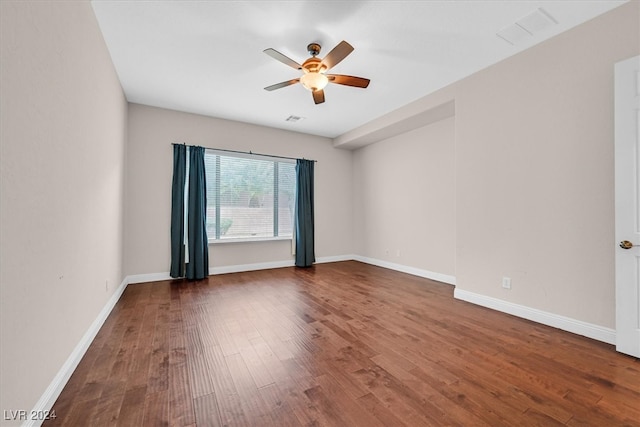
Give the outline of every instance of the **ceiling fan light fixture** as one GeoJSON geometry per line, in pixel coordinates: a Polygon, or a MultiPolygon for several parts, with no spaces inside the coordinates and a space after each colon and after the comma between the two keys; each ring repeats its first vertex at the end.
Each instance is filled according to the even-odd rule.
{"type": "Polygon", "coordinates": [[[300,64],[272,48],[265,49],[264,53],[281,62],[303,73],[300,78],[293,79],[265,87],[264,90],[271,91],[292,85],[298,83],[302,83],[303,87],[312,92],[313,101],[317,105],[325,102],[324,88],[330,83],[353,87],[364,88],[368,87],[370,80],[365,78],[353,76],[337,74],[324,74],[327,72],[349,55],[354,49],[350,44],[343,40],[335,47],[322,59],[316,58],[320,50],[320,45],[316,43],[309,44],[308,50],[311,55],[307,60],[300,64]]]}
{"type": "Polygon", "coordinates": [[[300,77],[300,81],[303,86],[308,90],[312,92],[324,89],[329,81],[326,75],[316,72],[309,72],[300,77]]]}

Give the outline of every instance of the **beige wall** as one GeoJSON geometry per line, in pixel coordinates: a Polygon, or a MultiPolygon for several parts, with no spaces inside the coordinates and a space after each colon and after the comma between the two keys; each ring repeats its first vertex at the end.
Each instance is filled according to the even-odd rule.
{"type": "MultiPolygon", "coordinates": [[[[615,62],[640,53],[640,2],[632,1],[612,11],[419,100],[343,136],[336,142],[347,147],[380,133],[383,127],[419,116],[448,101],[455,101],[455,227],[443,222],[449,234],[455,234],[455,270],[457,289],[540,310],[608,328],[615,328],[614,238],[613,125],[613,68],[615,62]],[[501,282],[504,276],[512,278],[512,290],[502,289],[501,282]]],[[[370,189],[356,204],[356,214],[385,203],[375,186],[360,181],[364,178],[376,180],[374,171],[388,155],[391,170],[402,171],[404,162],[413,161],[410,157],[394,154],[410,144],[419,144],[424,138],[420,132],[413,131],[360,150],[355,153],[356,183],[370,189]]],[[[394,230],[374,214],[364,217],[364,226],[357,228],[356,248],[378,258],[387,244],[372,236],[391,236],[394,230]]],[[[420,267],[417,259],[407,260],[409,266],[420,267]]],[[[434,189],[425,186],[425,196],[434,189]]],[[[433,249],[427,246],[425,256],[433,249]]]]}
{"type": "Polygon", "coordinates": [[[126,137],[126,102],[89,2],[59,2],[1,1],[1,116],[0,193],[1,266],[0,270],[1,356],[1,410],[31,410],[123,279],[122,264],[124,148],[126,137]]]}
{"type": "Polygon", "coordinates": [[[374,260],[394,263],[448,276],[455,276],[455,186],[454,155],[455,137],[455,118],[451,117],[417,129],[362,148],[354,152],[353,174],[354,178],[354,242],[357,254],[374,260]]]}
{"type": "MultiPolygon", "coordinates": [[[[333,148],[329,139],[231,121],[139,105],[131,104],[129,108],[129,142],[127,154],[127,172],[125,266],[128,275],[168,272],[170,263],[170,194],[172,175],[172,142],[178,142],[214,148],[229,149],[318,160],[315,166],[315,183],[316,257],[328,257],[352,254],[352,215],[351,152],[333,148]]],[[[291,241],[281,241],[250,243],[230,243],[210,245],[210,268],[250,264],[292,261],[291,241]]]]}
{"type": "Polygon", "coordinates": [[[457,282],[459,288],[609,328],[615,328],[613,117],[613,68],[615,62],[638,54],[640,41],[638,2],[632,2],[461,81],[456,88],[457,282]],[[502,276],[512,277],[512,290],[501,289],[502,276]]]}

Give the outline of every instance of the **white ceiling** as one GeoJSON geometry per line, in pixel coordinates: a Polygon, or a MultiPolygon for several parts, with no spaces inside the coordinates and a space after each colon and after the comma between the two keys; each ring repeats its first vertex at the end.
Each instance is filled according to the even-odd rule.
{"type": "Polygon", "coordinates": [[[92,0],[93,8],[127,98],[131,102],[335,138],[344,133],[624,3],[612,0],[510,1],[221,1],[144,1],[92,0]],[[330,84],[325,90],[326,102],[315,106],[310,93],[298,84],[270,92],[263,90],[268,85],[299,77],[300,72],[277,61],[262,52],[271,47],[300,63],[309,57],[305,47],[311,42],[319,42],[323,47],[319,57],[323,57],[342,40],[347,40],[356,50],[332,69],[332,73],[354,75],[372,79],[369,88],[362,89],[330,84]],[[513,45],[495,34],[534,12],[540,7],[558,22],[513,45]],[[291,114],[306,118],[295,123],[285,121],[291,114]]]}

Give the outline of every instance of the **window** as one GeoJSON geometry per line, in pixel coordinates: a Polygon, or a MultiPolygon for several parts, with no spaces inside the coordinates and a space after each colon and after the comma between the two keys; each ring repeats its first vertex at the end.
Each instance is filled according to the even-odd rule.
{"type": "Polygon", "coordinates": [[[295,163],[291,161],[273,159],[262,156],[224,153],[208,150],[205,154],[206,183],[207,187],[207,234],[210,242],[238,239],[255,240],[274,238],[291,238],[293,227],[295,187],[295,163]]]}

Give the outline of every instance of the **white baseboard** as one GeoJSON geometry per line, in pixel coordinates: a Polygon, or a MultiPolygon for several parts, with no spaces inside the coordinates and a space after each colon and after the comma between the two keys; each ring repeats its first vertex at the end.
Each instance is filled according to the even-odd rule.
{"type": "MultiPolygon", "coordinates": [[[[253,271],[270,269],[288,267],[294,267],[294,259],[288,260],[247,264],[214,267],[210,267],[209,271],[209,275],[215,275],[232,273],[253,271]]],[[[168,272],[156,273],[132,275],[127,277],[129,284],[151,282],[158,281],[173,280],[168,272]]],[[[316,259],[316,264],[353,260],[355,255],[340,255],[338,256],[320,257],[316,259]]]]}
{"type": "Polygon", "coordinates": [[[529,320],[566,331],[611,344],[615,345],[616,341],[616,330],[596,325],[548,312],[494,298],[456,288],[454,291],[454,298],[506,313],[529,320]]]}
{"type": "Polygon", "coordinates": [[[208,270],[210,275],[226,274],[231,273],[244,272],[277,268],[290,267],[294,266],[294,260],[285,260],[283,261],[279,261],[247,264],[213,267],[208,270]]]}
{"type": "Polygon", "coordinates": [[[352,256],[354,260],[373,265],[421,277],[441,282],[455,286],[456,280],[455,276],[452,276],[412,267],[372,258],[356,255],[352,256]]]}
{"type": "Polygon", "coordinates": [[[355,260],[356,256],[352,254],[347,254],[349,255],[343,255],[324,257],[320,257],[316,259],[316,264],[329,263],[335,262],[350,261],[355,260]]]}
{"type": "MultiPolygon", "coordinates": [[[[296,264],[292,258],[291,260],[280,261],[260,263],[237,265],[217,267],[210,268],[210,275],[224,274],[231,273],[252,271],[288,267],[292,267],[296,264]]],[[[316,264],[344,261],[355,259],[353,255],[339,255],[341,256],[320,257],[316,259],[316,264]]]]}
{"type": "Polygon", "coordinates": [[[129,275],[126,279],[128,284],[133,284],[150,282],[170,280],[173,280],[169,272],[163,272],[161,273],[153,273],[145,274],[129,275]]]}
{"type": "MultiPolygon", "coordinates": [[[[38,413],[42,411],[48,411],[52,408],[60,394],[104,323],[124,291],[128,283],[128,278],[125,278],[107,302],[96,318],[74,349],[34,407],[31,413],[38,413]]],[[[21,425],[24,427],[41,426],[43,420],[28,420],[21,425]]]]}

